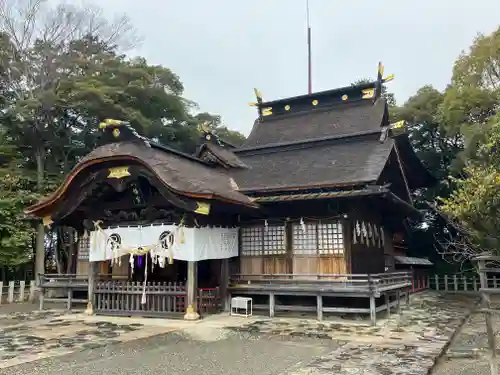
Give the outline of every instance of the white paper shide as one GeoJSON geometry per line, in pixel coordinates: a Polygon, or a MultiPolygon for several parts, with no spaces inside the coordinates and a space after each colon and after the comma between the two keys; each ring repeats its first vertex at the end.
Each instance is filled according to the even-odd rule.
{"type": "Polygon", "coordinates": [[[172,258],[176,260],[191,261],[198,261],[210,259],[225,259],[238,256],[238,228],[220,228],[212,227],[188,228],[175,225],[151,225],[149,226],[119,227],[95,230],[90,233],[90,246],[89,261],[93,262],[117,259],[128,254],[134,255],[147,253],[161,262],[165,259],[172,258]]]}

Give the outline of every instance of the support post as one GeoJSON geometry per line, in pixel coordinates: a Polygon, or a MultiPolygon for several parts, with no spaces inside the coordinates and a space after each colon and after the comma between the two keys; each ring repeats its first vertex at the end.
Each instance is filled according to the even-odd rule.
{"type": "Polygon", "coordinates": [[[386,308],[386,317],[389,318],[390,318],[390,301],[389,294],[387,293],[385,293],[384,297],[386,308]]]}
{"type": "Polygon", "coordinates": [[[73,291],[71,287],[68,287],[67,294],[67,310],[71,310],[72,304],[72,293],[73,291]]]}
{"type": "MultiPolygon", "coordinates": [[[[488,288],[487,282],[486,265],[486,260],[479,260],[478,265],[479,274],[480,278],[481,290],[481,295],[482,305],[485,311],[486,328],[488,341],[489,352],[489,361],[491,374],[498,374],[498,366],[496,356],[496,342],[492,319],[492,314],[490,308],[490,297],[484,289],[488,288]]],[[[475,277],[474,279],[474,285],[476,288],[475,277]]]]}
{"type": "MultiPolygon", "coordinates": [[[[85,312],[86,314],[91,315],[94,313],[93,305],[95,300],[94,295],[94,290],[97,274],[97,267],[98,263],[96,262],[90,262],[89,260],[88,269],[88,299],[87,308],[85,312]]],[[[69,296],[68,294],[68,303],[70,303],[69,296]]]]}
{"type": "Polygon", "coordinates": [[[23,280],[20,281],[19,290],[18,301],[20,302],[24,302],[25,298],[25,286],[26,282],[23,280]]]}
{"type": "Polygon", "coordinates": [[[397,313],[400,314],[401,314],[401,293],[399,290],[396,292],[397,304],[397,313]]]}
{"type": "Polygon", "coordinates": [[[194,321],[199,319],[200,317],[197,311],[196,295],[197,285],[197,261],[188,261],[187,289],[187,305],[186,312],[184,316],[184,320],[194,321]]]}
{"type": "Polygon", "coordinates": [[[323,319],[323,302],[322,295],[317,295],[317,319],[320,321],[324,320],[323,319]]]}
{"type": "Polygon", "coordinates": [[[269,295],[269,315],[272,319],[275,315],[275,297],[274,293],[271,292],[269,295]]]}
{"type": "Polygon", "coordinates": [[[229,259],[222,259],[221,261],[220,284],[219,288],[220,294],[220,299],[223,306],[222,307],[225,312],[229,312],[230,307],[228,303],[228,294],[229,272],[229,259]]]}
{"type": "Polygon", "coordinates": [[[15,283],[14,281],[10,281],[8,285],[9,286],[8,293],[8,303],[13,303],[14,301],[14,291],[15,283]]]}
{"type": "Polygon", "coordinates": [[[370,315],[371,323],[374,327],[376,324],[376,309],[375,298],[373,294],[370,297],[370,315]]]}
{"type": "Polygon", "coordinates": [[[31,303],[32,302],[35,300],[36,294],[36,282],[35,280],[31,280],[30,283],[29,295],[28,299],[31,303]]]}

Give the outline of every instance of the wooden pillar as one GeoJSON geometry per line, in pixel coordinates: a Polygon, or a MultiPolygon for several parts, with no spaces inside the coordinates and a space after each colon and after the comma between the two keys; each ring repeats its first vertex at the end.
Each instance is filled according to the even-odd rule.
{"type": "Polygon", "coordinates": [[[221,259],[220,276],[219,290],[220,292],[220,299],[222,307],[225,312],[229,312],[230,307],[228,301],[228,294],[229,272],[229,259],[221,259]]]}
{"type": "Polygon", "coordinates": [[[323,302],[322,295],[317,295],[317,319],[320,321],[324,320],[323,319],[323,302]]]}
{"type": "MultiPolygon", "coordinates": [[[[481,297],[481,303],[484,310],[485,315],[487,338],[488,342],[489,356],[489,362],[490,366],[491,374],[498,374],[498,365],[496,357],[497,346],[496,344],[495,333],[493,328],[492,311],[491,313],[490,298],[489,293],[483,290],[488,288],[486,261],[484,260],[479,260],[478,265],[478,269],[480,277],[481,297]]],[[[474,285],[476,290],[476,283],[474,277],[474,285]]]]}
{"type": "Polygon", "coordinates": [[[198,320],[200,317],[197,311],[196,295],[197,285],[197,261],[188,261],[187,287],[187,305],[186,312],[184,316],[184,320],[192,320],[190,321],[198,320]]]}
{"type": "Polygon", "coordinates": [[[97,278],[98,262],[90,262],[89,260],[88,267],[88,299],[87,308],[85,312],[86,314],[91,315],[94,313],[93,307],[94,301],[94,287],[97,280],[96,281],[97,278]]]}
{"type": "Polygon", "coordinates": [[[400,314],[401,314],[401,293],[399,290],[396,292],[397,304],[397,313],[400,314]]]}
{"type": "Polygon", "coordinates": [[[376,309],[375,296],[372,294],[370,297],[370,317],[371,323],[374,327],[376,324],[376,309]]]}
{"type": "Polygon", "coordinates": [[[274,293],[271,292],[269,295],[269,315],[272,319],[275,315],[275,297],[274,293]]]}
{"type": "Polygon", "coordinates": [[[386,308],[386,317],[389,318],[390,318],[390,306],[391,308],[390,301],[390,297],[388,293],[387,292],[384,296],[386,308]]]}

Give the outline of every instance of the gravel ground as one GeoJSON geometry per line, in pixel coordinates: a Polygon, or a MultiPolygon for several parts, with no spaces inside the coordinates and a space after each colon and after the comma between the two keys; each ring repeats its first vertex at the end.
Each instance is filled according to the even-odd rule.
{"type": "Polygon", "coordinates": [[[83,351],[60,357],[56,357],[2,369],[2,375],[102,375],[167,374],[171,375],[188,373],[210,375],[220,374],[231,375],[252,375],[283,374],[305,365],[319,356],[336,349],[336,344],[328,340],[299,339],[264,336],[258,337],[234,333],[221,340],[209,342],[193,340],[177,333],[171,333],[136,341],[108,346],[100,349],[83,351]]]}
{"type": "MultiPolygon", "coordinates": [[[[450,359],[439,366],[431,375],[491,375],[490,368],[488,363],[486,359],[450,359]]],[[[500,361],[499,363],[499,369],[500,367],[500,361]]]]}

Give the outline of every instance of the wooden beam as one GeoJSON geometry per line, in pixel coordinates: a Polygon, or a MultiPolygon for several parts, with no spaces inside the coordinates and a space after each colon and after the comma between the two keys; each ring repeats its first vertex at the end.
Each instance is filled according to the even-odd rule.
{"type": "Polygon", "coordinates": [[[412,197],[411,196],[411,192],[409,188],[409,186],[403,167],[399,153],[399,152],[398,148],[396,144],[394,144],[394,148],[398,163],[404,182],[407,194],[408,194],[408,199],[410,204],[413,205],[412,197]]]}

